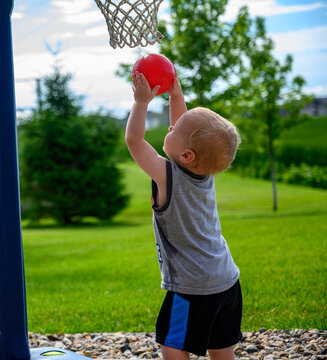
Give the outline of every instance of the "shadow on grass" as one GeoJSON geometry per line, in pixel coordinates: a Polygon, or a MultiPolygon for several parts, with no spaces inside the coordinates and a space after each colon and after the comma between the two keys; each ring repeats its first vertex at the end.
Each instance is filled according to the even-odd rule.
{"type": "Polygon", "coordinates": [[[274,213],[273,212],[269,213],[254,214],[234,215],[226,215],[221,216],[222,218],[230,220],[238,220],[236,221],[243,220],[263,219],[284,218],[293,218],[306,216],[327,215],[327,211],[315,210],[310,210],[312,211],[294,212],[295,213],[289,212],[279,213],[278,211],[274,213]]]}
{"type": "Polygon", "coordinates": [[[38,222],[33,222],[26,220],[22,220],[22,229],[65,229],[72,229],[93,228],[110,227],[114,228],[123,227],[136,227],[140,226],[144,224],[140,218],[135,218],[135,220],[101,220],[103,221],[97,220],[85,220],[71,224],[66,225],[57,223],[56,224],[55,220],[50,219],[38,222]]]}

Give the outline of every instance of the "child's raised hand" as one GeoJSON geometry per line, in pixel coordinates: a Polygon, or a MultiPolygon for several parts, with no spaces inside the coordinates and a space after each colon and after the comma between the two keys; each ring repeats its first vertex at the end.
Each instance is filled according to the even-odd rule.
{"type": "Polygon", "coordinates": [[[133,80],[133,86],[134,96],[135,102],[149,103],[154,97],[158,91],[160,87],[159,85],[155,86],[151,91],[151,89],[146,79],[142,73],[136,72],[132,74],[133,80]]]}
{"type": "Polygon", "coordinates": [[[180,83],[177,76],[174,79],[173,85],[172,86],[167,92],[170,96],[174,96],[183,95],[180,83]]]}

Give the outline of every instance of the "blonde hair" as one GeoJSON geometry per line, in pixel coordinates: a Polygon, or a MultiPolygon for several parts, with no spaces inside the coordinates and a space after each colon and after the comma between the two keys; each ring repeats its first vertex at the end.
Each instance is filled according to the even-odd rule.
{"type": "Polygon", "coordinates": [[[189,110],[189,114],[193,120],[192,122],[194,125],[193,130],[188,139],[188,147],[194,151],[196,156],[192,167],[202,174],[207,175],[221,172],[227,169],[231,164],[235,157],[237,149],[241,141],[239,134],[236,128],[232,123],[216,113],[208,109],[200,107],[189,110]]]}

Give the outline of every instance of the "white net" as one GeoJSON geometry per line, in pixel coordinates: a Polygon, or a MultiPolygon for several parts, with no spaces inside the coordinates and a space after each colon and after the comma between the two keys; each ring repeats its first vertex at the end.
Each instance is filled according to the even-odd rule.
{"type": "Polygon", "coordinates": [[[144,47],[161,41],[163,36],[157,29],[157,15],[160,4],[164,0],[150,0],[149,2],[144,0],[123,0],[119,1],[111,0],[94,0],[106,19],[109,35],[109,43],[115,49],[117,45],[121,48],[126,45],[130,47],[135,47],[139,45],[144,47]]]}

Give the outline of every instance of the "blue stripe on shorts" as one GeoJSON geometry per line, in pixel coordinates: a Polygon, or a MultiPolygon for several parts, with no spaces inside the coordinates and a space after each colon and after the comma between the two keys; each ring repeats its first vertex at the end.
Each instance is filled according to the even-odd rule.
{"type": "Polygon", "coordinates": [[[189,301],[183,298],[179,295],[175,293],[174,295],[172,307],[171,312],[169,329],[164,345],[172,347],[179,349],[183,349],[187,330],[189,310],[190,305],[189,301]]]}

